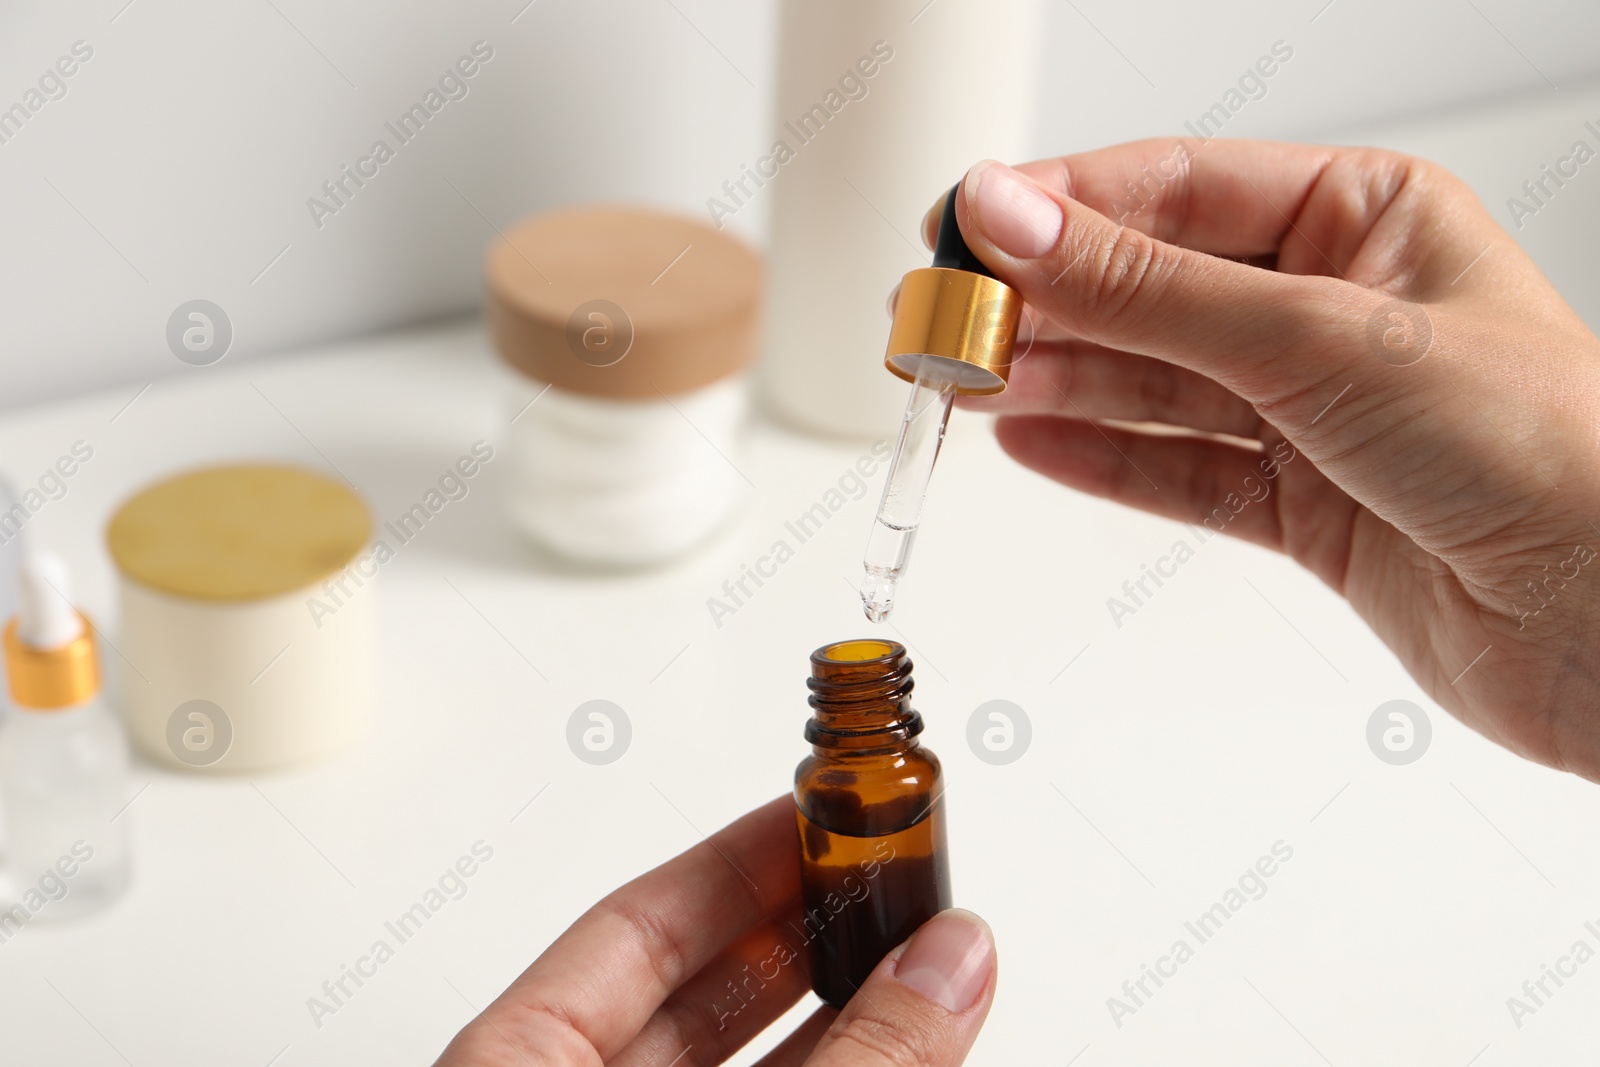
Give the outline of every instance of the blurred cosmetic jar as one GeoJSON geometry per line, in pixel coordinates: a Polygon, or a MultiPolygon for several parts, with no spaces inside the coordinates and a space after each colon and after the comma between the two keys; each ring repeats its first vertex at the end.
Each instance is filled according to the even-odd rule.
{"type": "Polygon", "coordinates": [[[119,574],[121,701],[130,735],[144,755],[178,769],[249,773],[312,762],[343,750],[365,734],[374,715],[373,580],[383,559],[369,548],[373,523],[362,499],[345,485],[304,469],[266,464],[217,466],[183,473],[147,487],[119,506],[107,530],[108,548],[119,574]]]}
{"type": "Polygon", "coordinates": [[[596,206],[542,215],[522,223],[496,243],[487,257],[488,319],[495,346],[514,373],[509,441],[513,468],[510,509],[514,522],[537,541],[563,556],[593,564],[628,567],[661,562],[689,550],[722,525],[734,507],[743,481],[734,459],[747,404],[745,372],[756,351],[763,268],[757,255],[739,241],[693,220],[643,209],[596,206]]]}

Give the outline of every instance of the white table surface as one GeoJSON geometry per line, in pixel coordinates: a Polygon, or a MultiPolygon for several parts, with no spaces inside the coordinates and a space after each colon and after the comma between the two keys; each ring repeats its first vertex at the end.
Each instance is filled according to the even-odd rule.
{"type": "MultiPolygon", "coordinates": [[[[947,767],[956,899],[994,924],[1001,954],[1000,993],[972,1063],[1455,1065],[1593,1063],[1599,1030],[1600,962],[1591,962],[1517,1028],[1505,1001],[1600,922],[1600,790],[1509,756],[1438,711],[1338,597],[1281,558],[1220,538],[1206,543],[1138,614],[1115,626],[1105,601],[1184,534],[1183,528],[1064,491],[1006,461],[979,416],[956,413],[892,635],[912,647],[927,738],[947,767]],[[1106,1004],[1280,839],[1294,857],[1135,1014],[1116,1026],[1106,1004]],[[1378,704],[1398,697],[1428,708],[1435,738],[1419,763],[1389,767],[1366,748],[1365,723],[1378,704]],[[1008,767],[979,762],[965,742],[968,715],[996,697],[1022,705],[1035,728],[1031,750],[1008,767]]],[[[868,631],[851,589],[881,476],[717,628],[705,602],[825,493],[868,446],[813,440],[757,420],[737,461],[754,486],[728,534],[672,568],[630,576],[575,573],[526,546],[502,519],[505,452],[381,573],[382,714],[374,737],[338,761],[288,774],[206,779],[135,765],[136,885],[114,909],[70,927],[31,926],[0,948],[0,1061],[148,1067],[424,1063],[594,899],[786,788],[804,747],[806,656],[818,644],[868,631]],[[481,838],[494,858],[334,1015],[315,1025],[306,1003],[481,838]],[[568,714],[594,697],[617,701],[634,724],[632,748],[609,767],[580,763],[563,740],[568,714]]],[[[195,464],[251,456],[338,467],[386,519],[410,507],[475,440],[503,444],[510,412],[480,331],[459,325],[339,345],[268,363],[218,363],[139,390],[129,387],[0,418],[0,456],[10,477],[26,484],[81,438],[95,457],[29,525],[35,543],[61,549],[77,569],[84,605],[117,634],[103,526],[116,501],[159,475],[195,464]]]]}

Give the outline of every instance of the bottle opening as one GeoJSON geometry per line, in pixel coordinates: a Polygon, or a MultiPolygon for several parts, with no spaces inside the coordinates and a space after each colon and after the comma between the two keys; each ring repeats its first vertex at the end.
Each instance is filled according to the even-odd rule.
{"type": "Polygon", "coordinates": [[[813,658],[817,660],[838,663],[856,663],[896,656],[904,653],[903,647],[893,642],[882,640],[867,639],[840,642],[818,649],[813,658]]]}

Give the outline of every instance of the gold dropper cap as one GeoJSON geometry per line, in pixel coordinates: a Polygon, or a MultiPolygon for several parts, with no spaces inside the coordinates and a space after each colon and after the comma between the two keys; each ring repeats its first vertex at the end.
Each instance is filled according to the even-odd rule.
{"type": "Polygon", "coordinates": [[[905,274],[896,305],[885,358],[888,371],[912,383],[927,360],[937,361],[944,376],[955,379],[957,392],[964,395],[994,395],[1006,388],[1023,307],[1022,295],[999,280],[967,247],[955,218],[955,204],[961,188],[959,184],[947,195],[937,234],[933,265],[905,274]]]}
{"type": "Polygon", "coordinates": [[[83,628],[79,636],[58,648],[36,649],[24,643],[18,635],[19,619],[12,618],[4,629],[3,642],[11,698],[18,706],[37,711],[58,710],[84,703],[100,691],[100,678],[93,629],[87,617],[78,612],[83,628]]]}

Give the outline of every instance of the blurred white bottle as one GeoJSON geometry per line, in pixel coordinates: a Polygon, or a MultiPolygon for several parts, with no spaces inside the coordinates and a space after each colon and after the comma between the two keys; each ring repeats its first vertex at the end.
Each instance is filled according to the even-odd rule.
{"type": "Polygon", "coordinates": [[[70,577],[62,560],[53,554],[41,554],[25,559],[17,580],[17,613],[3,631],[13,714],[0,732],[0,794],[7,825],[7,865],[12,887],[10,916],[17,923],[16,908],[24,909],[30,922],[66,919],[99,909],[122,893],[130,879],[127,801],[128,747],[120,724],[100,698],[100,678],[92,627],[70,601],[70,577]]]}
{"type": "Polygon", "coordinates": [[[1015,163],[1026,158],[1033,105],[1041,0],[785,0],[781,15],[778,99],[773,151],[753,168],[765,188],[751,191],[754,177],[734,190],[772,198],[765,347],[759,372],[762,400],[789,423],[830,435],[869,437],[887,433],[899,423],[906,386],[883,368],[889,325],[883,302],[904,273],[931,260],[918,231],[924,214],[975,163],[987,157],[1015,163]]]}

